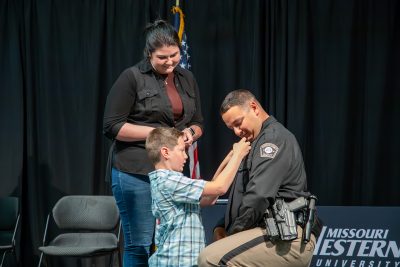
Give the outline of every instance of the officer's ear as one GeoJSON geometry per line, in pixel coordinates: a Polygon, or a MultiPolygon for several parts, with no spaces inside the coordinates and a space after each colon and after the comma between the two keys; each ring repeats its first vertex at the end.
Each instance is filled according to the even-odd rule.
{"type": "Polygon", "coordinates": [[[257,115],[258,115],[260,111],[259,106],[257,102],[253,100],[249,101],[249,106],[252,111],[257,115]]]}

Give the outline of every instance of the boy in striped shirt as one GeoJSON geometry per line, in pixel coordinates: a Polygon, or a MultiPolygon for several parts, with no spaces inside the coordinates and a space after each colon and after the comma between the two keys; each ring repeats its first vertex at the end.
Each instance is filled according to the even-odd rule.
{"type": "Polygon", "coordinates": [[[220,165],[211,181],[207,181],[199,179],[191,179],[182,175],[183,167],[188,157],[186,153],[183,133],[175,128],[160,127],[153,130],[146,139],[146,148],[149,158],[155,166],[155,171],[149,173],[151,187],[152,209],[153,214],[160,222],[155,238],[157,249],[149,260],[149,266],[186,266],[197,266],[197,259],[201,249],[205,246],[204,230],[200,216],[200,206],[213,205],[219,196],[225,194],[231,185],[242,160],[250,150],[250,143],[244,138],[233,145],[233,149],[228,154],[220,165]]]}

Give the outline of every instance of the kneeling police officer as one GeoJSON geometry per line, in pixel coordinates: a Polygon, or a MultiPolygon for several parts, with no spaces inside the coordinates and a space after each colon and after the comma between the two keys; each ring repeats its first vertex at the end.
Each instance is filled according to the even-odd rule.
{"type": "Polygon", "coordinates": [[[256,99],[253,94],[246,90],[237,90],[228,94],[221,105],[220,114],[227,127],[233,130],[236,136],[247,138],[251,143],[252,148],[247,157],[242,162],[231,189],[224,220],[214,230],[214,237],[218,240],[206,247],[200,254],[198,263],[200,267],[211,266],[270,266],[305,267],[310,265],[317,238],[321,229],[321,223],[315,212],[315,204],[316,198],[307,189],[307,182],[301,150],[294,135],[274,118],[267,113],[256,99]]]}

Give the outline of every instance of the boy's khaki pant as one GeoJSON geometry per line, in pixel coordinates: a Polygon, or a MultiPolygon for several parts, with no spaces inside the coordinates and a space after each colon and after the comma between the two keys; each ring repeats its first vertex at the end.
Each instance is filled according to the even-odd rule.
{"type": "Polygon", "coordinates": [[[206,247],[200,254],[198,262],[199,267],[218,266],[247,266],[256,267],[260,266],[281,267],[306,267],[310,265],[316,241],[314,235],[312,235],[309,243],[305,244],[301,242],[302,231],[302,227],[297,227],[298,231],[298,238],[292,241],[277,241],[273,243],[266,238],[264,229],[258,227],[253,229],[241,232],[227,237],[217,241],[206,247]]]}

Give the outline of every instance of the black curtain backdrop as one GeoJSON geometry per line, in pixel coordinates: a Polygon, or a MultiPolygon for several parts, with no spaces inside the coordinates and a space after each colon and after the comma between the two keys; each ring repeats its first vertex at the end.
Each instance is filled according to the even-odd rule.
{"type": "MultiPolygon", "coordinates": [[[[206,132],[199,143],[201,174],[204,179],[209,179],[236,137],[223,125],[218,112],[220,103],[229,91],[240,88],[249,89],[257,96],[266,109],[296,135],[304,155],[310,190],[319,197],[319,205],[353,205],[392,206],[400,204],[399,124],[400,110],[400,1],[392,0],[304,0],[300,1],[270,0],[221,0],[181,1],[185,17],[192,68],[200,87],[206,132]]],[[[37,264],[46,215],[61,196],[72,194],[110,194],[110,187],[104,180],[106,160],[110,143],[102,134],[103,109],[108,91],[122,70],[142,59],[144,40],[142,32],[145,25],[158,17],[174,22],[170,9],[176,2],[172,0],[133,1],[129,0],[39,0],[0,0],[0,144],[1,196],[12,195],[20,197],[22,205],[21,254],[22,266],[33,266],[37,264]]],[[[56,266],[76,266],[76,261],[57,261],[56,266]]],[[[89,260],[79,265],[91,266],[89,260]]]]}

